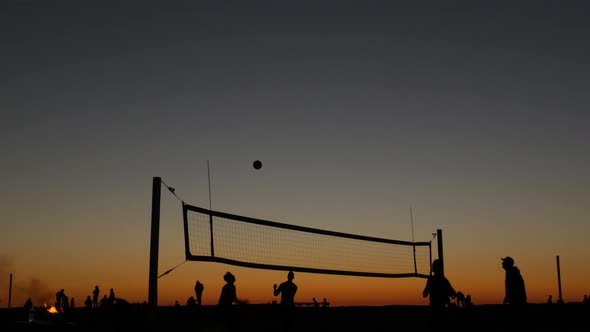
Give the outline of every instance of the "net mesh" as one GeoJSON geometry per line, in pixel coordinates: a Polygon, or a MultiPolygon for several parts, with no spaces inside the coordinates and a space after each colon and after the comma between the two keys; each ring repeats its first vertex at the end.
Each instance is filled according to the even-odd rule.
{"type": "Polygon", "coordinates": [[[410,242],[385,239],[329,231],[285,224],[212,211],[188,205],[184,205],[186,255],[188,260],[213,261],[264,269],[289,270],[330,274],[388,277],[427,277],[430,271],[431,253],[431,242],[410,242]]]}

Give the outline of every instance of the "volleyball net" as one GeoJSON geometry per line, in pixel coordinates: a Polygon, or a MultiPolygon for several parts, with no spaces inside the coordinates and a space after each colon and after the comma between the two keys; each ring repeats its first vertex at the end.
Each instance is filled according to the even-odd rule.
{"type": "Polygon", "coordinates": [[[425,278],[429,276],[432,257],[432,249],[431,242],[413,242],[388,239],[338,232],[294,225],[242,216],[201,208],[183,203],[183,213],[186,259],[192,261],[208,261],[260,269],[279,270],[288,270],[311,273],[392,278],[418,277],[425,278]]]}

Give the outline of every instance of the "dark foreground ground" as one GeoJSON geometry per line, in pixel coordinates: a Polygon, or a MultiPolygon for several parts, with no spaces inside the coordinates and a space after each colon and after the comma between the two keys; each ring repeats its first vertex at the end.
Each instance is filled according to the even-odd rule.
{"type": "MultiPolygon", "coordinates": [[[[44,308],[37,308],[33,320],[29,322],[29,315],[22,308],[0,309],[0,331],[59,331],[63,332],[76,331],[82,332],[141,331],[230,331],[230,322],[224,313],[214,306],[194,307],[160,307],[153,312],[143,305],[131,304],[108,310],[91,310],[79,309],[63,314],[48,314],[44,308]]],[[[338,307],[318,308],[299,307],[294,311],[289,324],[285,323],[279,307],[275,305],[250,305],[236,306],[236,317],[232,331],[291,331],[295,332],[332,331],[427,331],[432,330],[430,312],[427,306],[338,307]]],[[[590,325],[590,308],[577,303],[559,305],[530,304],[521,320],[521,331],[586,331],[590,325]]],[[[505,307],[498,305],[479,305],[468,309],[450,308],[446,314],[443,327],[438,331],[508,331],[512,325],[507,326],[505,316],[505,307]]]]}

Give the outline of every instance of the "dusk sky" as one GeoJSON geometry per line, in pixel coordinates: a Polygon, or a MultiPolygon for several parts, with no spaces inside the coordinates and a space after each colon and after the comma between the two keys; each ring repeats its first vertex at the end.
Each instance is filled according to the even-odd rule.
{"type": "MultiPolygon", "coordinates": [[[[500,257],[511,255],[524,276],[530,302],[545,302],[549,294],[558,297],[556,256],[560,256],[563,297],[566,302],[580,301],[590,290],[590,153],[590,5],[583,1],[57,1],[4,1],[0,5],[0,151],[0,309],[8,306],[9,275],[13,274],[12,306],[21,306],[30,295],[35,305],[52,304],[60,288],[80,306],[97,284],[105,295],[109,289],[130,302],[147,302],[152,179],[160,176],[187,204],[261,219],[342,232],[401,240],[412,240],[411,206],[415,241],[430,241],[438,228],[443,230],[445,272],[455,289],[471,295],[475,304],[502,304],[505,282],[500,257]],[[209,199],[207,160],[210,167],[211,203],[209,199]],[[260,171],[251,167],[254,160],[263,161],[260,171]]],[[[204,283],[203,304],[217,304],[226,270],[236,275],[238,296],[256,304],[272,302],[272,285],[286,280],[286,272],[249,269],[216,263],[185,262],[180,199],[163,189],[161,222],[159,272],[179,266],[159,281],[159,305],[185,304],[197,279],[204,283]]],[[[297,303],[326,298],[334,305],[428,304],[422,297],[425,278],[386,279],[296,273],[297,303]]]]}

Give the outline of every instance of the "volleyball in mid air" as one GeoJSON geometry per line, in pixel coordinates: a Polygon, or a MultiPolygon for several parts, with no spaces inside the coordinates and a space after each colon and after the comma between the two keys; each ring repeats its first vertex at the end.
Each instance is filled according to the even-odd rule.
{"type": "Polygon", "coordinates": [[[262,166],[262,164],[260,160],[257,160],[253,162],[253,167],[256,169],[260,169],[262,166]]]}

